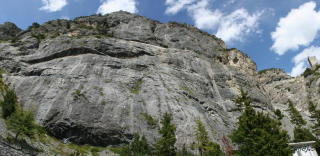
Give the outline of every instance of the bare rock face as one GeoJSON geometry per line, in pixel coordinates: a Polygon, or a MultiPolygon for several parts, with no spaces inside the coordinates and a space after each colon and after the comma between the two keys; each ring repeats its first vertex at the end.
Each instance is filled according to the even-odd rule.
{"type": "Polygon", "coordinates": [[[4,81],[14,88],[24,109],[36,108],[36,122],[44,126],[48,133],[60,139],[65,139],[80,144],[89,144],[102,146],[111,145],[117,145],[130,141],[135,132],[143,133],[150,143],[156,143],[154,139],[159,137],[158,130],[163,113],[168,112],[173,115],[173,122],[177,127],[177,147],[181,148],[184,142],[188,147],[194,139],[193,133],[195,124],[194,120],[199,117],[205,124],[210,137],[213,141],[220,142],[223,134],[231,134],[240,113],[231,111],[235,106],[231,100],[235,98],[241,87],[248,91],[252,98],[255,108],[268,112],[274,111],[269,98],[259,80],[255,63],[244,53],[235,49],[226,49],[223,41],[189,25],[172,22],[164,24],[144,17],[123,12],[118,12],[103,16],[80,17],[71,22],[62,20],[48,22],[37,28],[31,28],[17,35],[21,42],[13,44],[4,42],[0,44],[0,65],[11,74],[4,76],[4,81]],[[150,125],[146,119],[145,115],[151,116],[157,125],[150,125]],[[37,34],[46,35],[45,39],[38,38],[37,34]]]}

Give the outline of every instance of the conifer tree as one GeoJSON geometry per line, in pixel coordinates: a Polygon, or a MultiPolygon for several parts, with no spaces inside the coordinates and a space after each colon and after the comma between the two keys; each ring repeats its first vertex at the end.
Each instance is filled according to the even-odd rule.
{"type": "MultiPolygon", "coordinates": [[[[291,118],[291,122],[296,125],[294,129],[294,139],[291,141],[296,142],[315,141],[317,142],[314,145],[314,146],[318,153],[319,151],[320,153],[320,146],[319,142],[320,142],[311,132],[309,129],[301,127],[307,124],[306,123],[306,122],[300,114],[298,110],[294,107],[292,101],[290,100],[288,100],[289,106],[289,113],[291,118]]],[[[315,107],[311,101],[309,103],[309,110],[312,115],[314,110],[315,112],[315,107]]]]}
{"type": "Polygon", "coordinates": [[[196,124],[195,131],[195,140],[197,141],[197,145],[200,155],[201,156],[203,156],[205,152],[206,148],[207,144],[208,146],[209,140],[208,133],[205,129],[205,127],[203,123],[201,121],[199,116],[197,120],[195,120],[196,124]]]}
{"type": "MultiPolygon", "coordinates": [[[[311,101],[309,101],[309,111],[311,115],[310,117],[314,119],[315,120],[314,125],[310,128],[312,128],[312,132],[313,132],[315,136],[311,135],[313,134],[308,134],[311,132],[306,130],[301,130],[302,132],[297,133],[297,137],[296,134],[296,132],[294,133],[295,135],[295,139],[296,137],[300,140],[299,141],[303,139],[308,139],[310,141],[316,141],[315,145],[314,143],[315,150],[316,148],[317,153],[320,153],[320,140],[318,139],[320,136],[320,129],[319,131],[320,123],[320,110],[316,110],[317,105],[316,105],[311,101]]],[[[296,131],[298,130],[294,130],[296,131]]]]}
{"type": "Polygon", "coordinates": [[[7,91],[6,89],[6,93],[7,94],[3,95],[3,101],[0,101],[0,105],[2,108],[2,116],[5,120],[6,119],[12,114],[15,112],[17,106],[16,102],[17,104],[17,97],[13,90],[8,89],[7,91]]]}
{"type": "Polygon", "coordinates": [[[195,139],[197,143],[198,151],[199,149],[200,156],[218,156],[223,155],[222,150],[221,152],[220,147],[218,144],[211,141],[209,141],[208,132],[207,132],[203,123],[200,119],[200,117],[197,117],[199,118],[195,120],[196,124],[195,131],[195,139]]]}
{"type": "Polygon", "coordinates": [[[239,117],[238,126],[229,137],[231,138],[232,142],[239,145],[239,149],[232,154],[239,156],[249,156],[254,155],[265,156],[276,155],[287,156],[292,154],[294,152],[289,150],[288,142],[289,136],[286,131],[282,130],[279,125],[279,121],[271,119],[268,115],[264,115],[263,112],[256,112],[250,104],[252,100],[250,98],[247,94],[247,92],[244,92],[241,88],[241,95],[237,97],[234,101],[237,102],[245,101],[245,109],[241,116],[239,117]]]}
{"type": "Polygon", "coordinates": [[[298,126],[299,127],[304,126],[302,125],[306,125],[306,122],[300,114],[299,112],[294,106],[291,100],[288,99],[289,106],[288,110],[289,108],[289,114],[291,118],[291,123],[292,123],[298,126]]]}
{"type": "Polygon", "coordinates": [[[171,115],[166,112],[163,116],[163,118],[160,123],[162,124],[162,126],[159,131],[159,132],[161,135],[161,136],[160,140],[158,140],[156,146],[156,151],[158,156],[175,156],[176,154],[176,148],[174,145],[176,141],[175,134],[176,128],[174,124],[171,124],[171,115]]]}

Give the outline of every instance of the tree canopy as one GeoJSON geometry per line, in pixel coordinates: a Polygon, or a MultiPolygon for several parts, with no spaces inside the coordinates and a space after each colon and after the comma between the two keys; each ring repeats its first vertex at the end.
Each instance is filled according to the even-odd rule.
{"type": "Polygon", "coordinates": [[[292,154],[293,151],[290,151],[288,144],[289,136],[286,131],[282,130],[279,125],[279,121],[272,119],[267,115],[263,114],[263,112],[256,112],[250,104],[252,100],[250,98],[247,94],[249,94],[241,89],[241,95],[236,98],[234,102],[238,103],[243,101],[247,103],[245,103],[245,109],[241,116],[239,117],[238,126],[229,137],[231,138],[232,142],[239,145],[239,149],[233,152],[234,155],[242,156],[255,155],[260,156],[279,155],[283,156],[292,154]]]}
{"type": "Polygon", "coordinates": [[[175,125],[173,124],[171,124],[171,115],[166,112],[163,116],[163,118],[160,123],[162,124],[162,126],[159,130],[160,135],[161,133],[161,138],[157,141],[156,148],[156,154],[159,156],[175,156],[176,154],[176,148],[174,145],[176,141],[175,133],[176,129],[175,125]]]}

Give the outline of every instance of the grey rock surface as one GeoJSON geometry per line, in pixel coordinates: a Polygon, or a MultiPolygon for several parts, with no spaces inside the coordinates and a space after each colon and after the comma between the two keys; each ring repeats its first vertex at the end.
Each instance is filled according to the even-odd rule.
{"type": "Polygon", "coordinates": [[[7,42],[0,43],[0,66],[10,73],[3,75],[5,81],[16,93],[25,110],[35,107],[36,122],[45,127],[48,133],[60,139],[66,139],[74,143],[104,146],[126,144],[132,139],[135,132],[143,133],[151,145],[155,143],[154,138],[160,138],[158,131],[162,114],[168,111],[173,117],[173,122],[177,127],[177,140],[176,145],[180,150],[184,142],[189,148],[194,140],[194,133],[195,120],[199,117],[205,124],[210,138],[215,142],[221,143],[221,136],[230,134],[236,126],[237,117],[242,113],[231,111],[235,106],[231,100],[235,98],[241,87],[248,92],[253,99],[253,105],[257,110],[271,113],[274,109],[270,101],[268,93],[261,84],[255,63],[244,53],[236,49],[227,49],[223,41],[192,26],[173,22],[164,24],[136,15],[123,12],[118,12],[102,16],[80,17],[71,22],[66,20],[50,21],[37,28],[31,28],[17,35],[21,42],[12,44],[7,42]],[[149,114],[157,124],[156,126],[149,125],[143,114],[149,114]],[[45,34],[45,39],[37,38],[36,34],[45,34]]]}

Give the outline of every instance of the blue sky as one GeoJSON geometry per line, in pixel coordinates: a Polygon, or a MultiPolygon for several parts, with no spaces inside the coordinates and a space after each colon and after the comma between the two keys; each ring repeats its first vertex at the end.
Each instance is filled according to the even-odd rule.
{"type": "Polygon", "coordinates": [[[141,15],[165,23],[169,21],[174,21],[186,23],[193,25],[224,40],[228,48],[236,48],[248,54],[257,64],[258,70],[270,68],[280,68],[285,70],[289,75],[296,76],[303,72],[305,68],[309,67],[307,60],[307,56],[316,56],[320,61],[320,40],[319,36],[320,24],[320,2],[316,1],[300,0],[197,0],[24,0],[0,0],[0,25],[4,22],[12,22],[22,29],[25,29],[34,22],[43,23],[50,20],[61,19],[73,19],[79,16],[87,16],[96,13],[104,14],[122,10],[141,15]]]}

